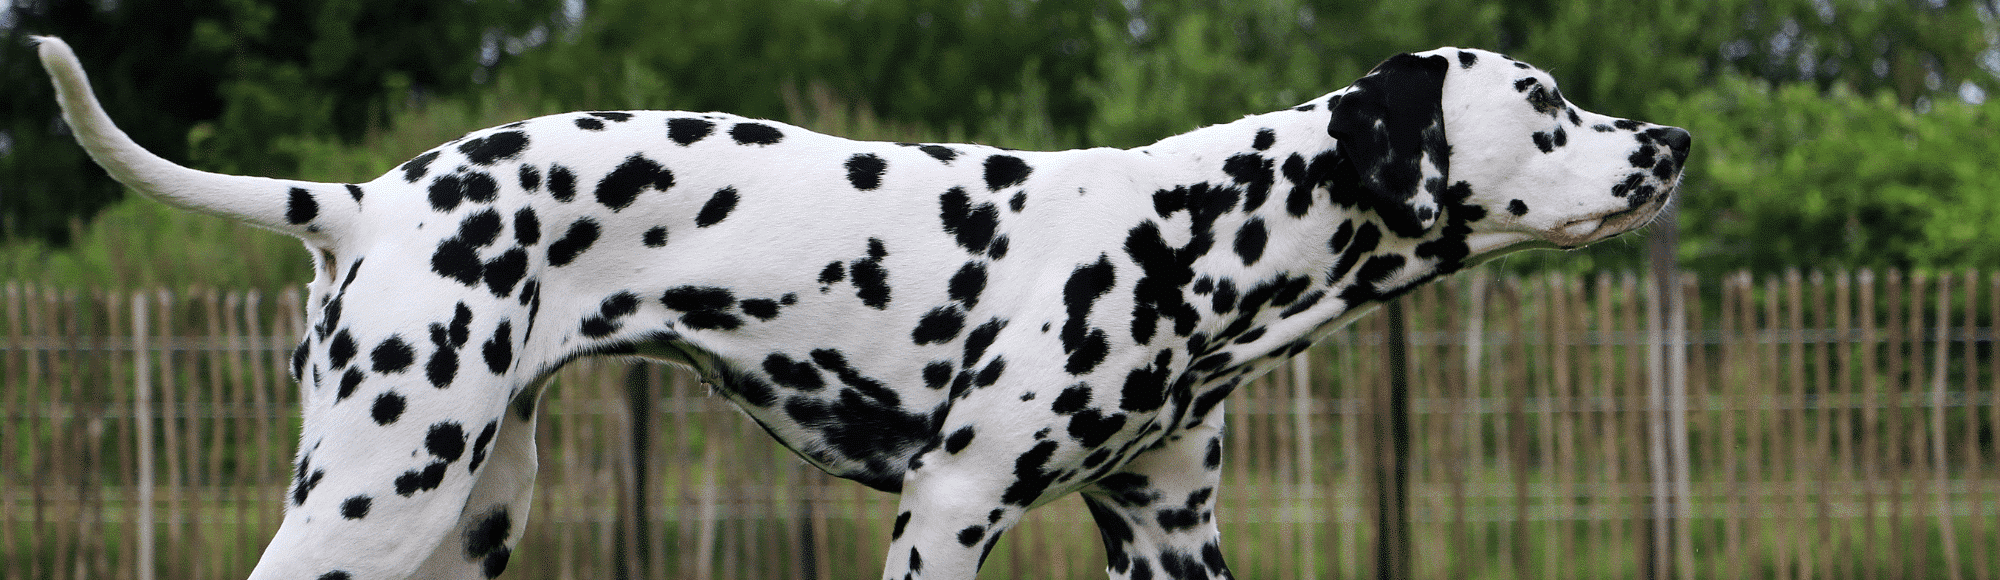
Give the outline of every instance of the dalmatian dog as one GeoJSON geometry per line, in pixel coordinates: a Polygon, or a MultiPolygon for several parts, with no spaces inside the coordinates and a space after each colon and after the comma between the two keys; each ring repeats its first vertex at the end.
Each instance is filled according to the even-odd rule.
{"type": "Polygon", "coordinates": [[[529,515],[537,402],[547,378],[568,360],[595,355],[641,356],[688,367],[804,460],[831,474],[901,495],[883,578],[971,579],[999,537],[1029,509],[1080,492],[1104,539],[1111,578],[1228,578],[1216,521],[1224,398],[1235,388],[1410,287],[1516,249],[1580,247],[1643,226],[1669,203],[1691,143],[1687,131],[1588,113],[1565,101],[1549,75],[1497,53],[1449,48],[1392,57],[1352,85],[1295,107],[1196,130],[1139,148],[1027,153],[979,145],[859,142],[727,114],[647,111],[562,113],[479,131],[420,155],[370,183],[332,184],[210,174],[175,165],[138,147],[100,109],[71,50],[50,37],[39,48],[75,137],[117,181],[168,204],[243,221],[304,239],[317,265],[308,303],[310,327],[290,361],[304,398],[303,429],[283,523],[251,577],[292,579],[491,578],[503,572],[529,515]]]}

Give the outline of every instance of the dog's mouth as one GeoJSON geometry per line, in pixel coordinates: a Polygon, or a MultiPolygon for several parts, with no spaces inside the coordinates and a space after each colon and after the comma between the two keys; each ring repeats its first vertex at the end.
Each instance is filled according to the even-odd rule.
{"type": "Polygon", "coordinates": [[[1544,237],[1546,242],[1562,249],[1573,249],[1608,239],[1627,232],[1642,228],[1660,215],[1670,203],[1680,184],[1680,177],[1677,173],[1672,180],[1663,184],[1646,186],[1644,199],[1632,199],[1636,203],[1624,209],[1568,221],[1547,232],[1544,237]]]}

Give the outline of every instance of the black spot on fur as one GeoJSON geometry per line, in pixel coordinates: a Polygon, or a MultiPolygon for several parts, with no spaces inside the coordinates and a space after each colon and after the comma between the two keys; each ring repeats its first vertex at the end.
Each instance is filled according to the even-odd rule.
{"type": "Polygon", "coordinates": [[[668,240],[668,230],[663,226],[656,226],[646,231],[642,237],[642,241],[645,246],[652,248],[657,248],[665,246],[668,240]]]}
{"type": "Polygon", "coordinates": [[[345,184],[344,186],[354,201],[358,203],[361,202],[364,195],[363,189],[359,185],[353,184],[345,184]]]}
{"type": "Polygon", "coordinates": [[[571,224],[563,236],[548,246],[549,263],[554,266],[563,266],[572,262],[595,242],[600,234],[599,226],[589,218],[582,218],[571,224]]]}
{"type": "Polygon", "coordinates": [[[984,165],[984,179],[990,191],[997,191],[1004,188],[1021,184],[1025,181],[1032,172],[1032,168],[1020,158],[1008,155],[994,155],[987,158],[984,165]]]}
{"type": "Polygon", "coordinates": [[[491,209],[483,209],[467,216],[461,223],[457,236],[474,247],[483,247],[491,244],[498,236],[503,224],[499,214],[491,209]]]}
{"type": "Polygon", "coordinates": [[[518,179],[520,187],[527,192],[534,192],[540,189],[542,182],[542,176],[538,169],[531,165],[524,164],[519,167],[518,174],[518,179]]]}
{"type": "Polygon", "coordinates": [[[1513,215],[1518,216],[1525,215],[1529,210],[1528,206],[1520,199],[1514,199],[1509,202],[1507,210],[1513,215]]]}
{"type": "Polygon", "coordinates": [[[398,373],[407,369],[414,360],[414,350],[398,336],[392,336],[380,343],[371,352],[371,359],[374,371],[378,373],[398,373]]]}
{"type": "Polygon", "coordinates": [[[406,408],[406,399],[402,396],[392,391],[377,396],[371,408],[371,417],[376,424],[384,426],[391,424],[397,421],[406,408]]]}
{"type": "Polygon", "coordinates": [[[1248,212],[1258,209],[1268,197],[1275,180],[1274,160],[1257,155],[1244,153],[1235,155],[1225,161],[1223,171],[1234,180],[1247,188],[1244,196],[1243,211],[1248,212]]]}
{"type": "Polygon", "coordinates": [[[915,344],[919,345],[944,343],[956,338],[964,325],[964,313],[957,306],[942,306],[933,309],[924,315],[912,332],[912,338],[915,344]]]}
{"type": "Polygon", "coordinates": [[[576,176],[570,169],[560,165],[552,165],[549,171],[548,184],[552,197],[561,202],[569,202],[573,200],[576,192],[576,176]]]}
{"type": "Polygon", "coordinates": [[[525,133],[517,131],[505,131],[478,138],[470,139],[460,144],[458,150],[465,155],[470,162],[483,166],[491,165],[497,161],[515,158],[523,152],[530,141],[525,133]]]}
{"type": "Polygon", "coordinates": [[[504,549],[506,541],[510,538],[512,523],[507,508],[501,507],[488,513],[466,528],[464,546],[468,558],[477,559],[504,549]]]}
{"type": "Polygon", "coordinates": [[[574,120],[574,124],[581,129],[592,131],[602,131],[605,126],[601,120],[587,117],[581,117],[574,120]]]}
{"type": "Polygon", "coordinates": [[[316,218],[318,211],[318,204],[313,196],[306,190],[302,188],[292,188],[289,193],[289,199],[287,207],[286,217],[288,222],[295,225],[304,224],[316,218]]]}
{"type": "Polygon", "coordinates": [[[1115,271],[1107,256],[1101,254],[1097,262],[1076,268],[1066,283],[1064,289],[1064,302],[1068,316],[1059,337],[1069,358],[1065,368],[1072,375],[1087,374],[1103,361],[1109,350],[1108,339],[1102,329],[1089,328],[1087,319],[1095,301],[1109,291],[1115,283],[1115,271]]]}
{"type": "Polygon", "coordinates": [[[409,497],[420,491],[428,491],[436,489],[441,483],[448,467],[446,462],[434,461],[421,470],[409,470],[398,476],[394,481],[395,492],[399,495],[409,497]]]}
{"type": "Polygon", "coordinates": [[[720,222],[727,218],[736,206],[739,200],[737,191],[732,187],[724,187],[714,193],[697,214],[695,220],[697,227],[708,227],[720,222]]]}
{"type": "Polygon", "coordinates": [[[351,395],[358,387],[364,378],[362,372],[357,368],[349,368],[343,375],[336,396],[336,402],[343,400],[351,395]]]}
{"type": "Polygon", "coordinates": [[[1261,258],[1268,240],[1268,232],[1264,221],[1260,218],[1253,218],[1246,222],[1235,238],[1234,251],[1242,260],[1245,267],[1253,265],[1261,258]]]}
{"type": "Polygon", "coordinates": [[[783,138],[782,132],[774,127],[758,123],[747,122],[734,125],[730,131],[731,136],[739,145],[773,145],[779,143],[783,138]]]}
{"type": "Polygon", "coordinates": [[[939,161],[947,163],[955,159],[958,154],[956,150],[940,145],[920,145],[919,150],[939,161]]]}
{"type": "Polygon", "coordinates": [[[933,361],[925,366],[922,372],[924,382],[926,387],[934,390],[944,388],[951,379],[953,368],[952,363],[945,361],[933,361]]]}
{"type": "Polygon", "coordinates": [[[503,320],[497,325],[493,337],[482,344],[482,353],[489,370],[496,375],[504,375],[512,362],[513,352],[510,321],[503,320]]]}
{"type": "Polygon", "coordinates": [[[886,161],[874,154],[863,153],[854,155],[847,160],[845,164],[848,180],[853,187],[859,190],[865,191],[877,189],[881,185],[881,181],[886,168],[886,161]]]}
{"type": "Polygon", "coordinates": [[[666,191],[675,184],[673,173],[655,162],[634,153],[598,183],[595,193],[597,201],[616,213],[632,204],[641,192],[649,188],[658,191],[666,191]]]}
{"type": "Polygon", "coordinates": [[[979,262],[967,262],[950,278],[948,286],[948,294],[949,298],[963,302],[969,310],[975,306],[987,283],[987,274],[985,266],[979,262]]]}
{"type": "Polygon", "coordinates": [[[825,387],[825,381],[816,368],[808,362],[795,360],[781,353],[772,353],[766,357],[762,365],[765,372],[781,386],[802,391],[817,391],[825,387]]]}
{"type": "Polygon", "coordinates": [[[368,514],[372,505],[372,498],[366,495],[357,495],[344,500],[339,508],[342,518],[352,520],[365,518],[368,514]]]}
{"type": "Polygon", "coordinates": [[[487,449],[496,432],[498,421],[494,420],[487,423],[475,438],[472,447],[472,455],[468,464],[468,472],[476,472],[486,457],[487,449]]]}
{"type": "Polygon", "coordinates": [[[886,309],[891,299],[891,289],[888,283],[888,273],[881,263],[888,254],[885,246],[879,238],[869,238],[868,257],[854,261],[849,266],[856,291],[856,296],[861,299],[864,305],[880,310],[886,309]]]}
{"type": "Polygon", "coordinates": [[[1151,365],[1129,371],[1122,388],[1119,406],[1123,410],[1135,412],[1147,412],[1159,409],[1165,401],[1169,377],[1169,366],[1172,359],[1173,351],[1164,349],[1159,351],[1151,365]]]}
{"type": "Polygon", "coordinates": [[[1275,142],[1275,133],[1273,129],[1267,128],[1262,128],[1257,132],[1252,144],[1253,149],[1260,151],[1268,150],[1275,142]]]}
{"type": "Polygon", "coordinates": [[[741,300],[739,306],[744,313],[762,320],[771,320],[779,314],[779,303],[774,300],[762,298],[741,300]]]}
{"type": "Polygon", "coordinates": [[[711,134],[714,128],[714,123],[706,120],[693,118],[674,118],[667,121],[669,139],[681,146],[687,146],[699,141],[711,134]]]}
{"type": "Polygon", "coordinates": [[[336,334],[328,349],[329,359],[333,369],[343,368],[359,350],[349,331],[344,329],[336,334]]]}
{"type": "Polygon", "coordinates": [[[945,231],[954,235],[959,245],[971,252],[977,253],[986,251],[998,227],[999,210],[992,204],[973,205],[969,196],[963,188],[953,187],[940,196],[940,218],[945,231]]]}
{"type": "Polygon", "coordinates": [[[727,311],[736,304],[733,293],[726,289],[713,287],[679,286],[667,290],[661,297],[662,304],[672,310],[682,312],[681,322],[691,329],[712,329],[731,330],[741,326],[742,320],[727,311]]]}
{"type": "Polygon", "coordinates": [[[532,246],[540,242],[540,221],[532,208],[524,207],[517,211],[514,220],[514,235],[518,243],[523,246],[532,246]]]}
{"type": "Polygon", "coordinates": [[[975,436],[975,431],[973,427],[969,425],[961,428],[955,431],[946,439],[944,449],[951,454],[957,454],[966,448],[973,440],[975,436]]]}
{"type": "Polygon", "coordinates": [[[983,526],[973,525],[965,528],[960,531],[957,536],[959,542],[962,546],[969,547],[976,545],[985,537],[986,530],[983,526]]]}
{"type": "Polygon", "coordinates": [[[425,440],[425,447],[428,452],[446,462],[453,462],[457,460],[463,455],[466,445],[466,436],[461,426],[457,422],[443,421],[432,425],[427,432],[425,440]]]}
{"type": "Polygon", "coordinates": [[[1043,441],[1017,457],[1014,472],[1014,482],[1003,492],[1002,503],[1024,507],[1031,504],[1043,494],[1055,479],[1055,473],[1042,471],[1044,467],[1052,457],[1059,445],[1053,441],[1043,441]]]}
{"type": "Polygon", "coordinates": [[[414,183],[426,175],[428,171],[428,166],[440,156],[441,152],[437,151],[431,151],[420,155],[408,161],[399,168],[403,171],[406,182],[414,183]]]}

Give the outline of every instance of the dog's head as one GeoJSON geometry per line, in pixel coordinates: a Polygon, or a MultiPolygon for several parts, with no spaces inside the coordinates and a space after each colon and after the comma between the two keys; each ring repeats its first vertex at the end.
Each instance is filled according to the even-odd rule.
{"type": "Polygon", "coordinates": [[[1549,74],[1502,55],[1486,51],[1448,48],[1393,57],[1333,98],[1329,134],[1337,140],[1347,171],[1335,171],[1328,185],[1337,192],[1345,190],[1374,207],[1388,229],[1404,238],[1423,238],[1443,221],[1469,228],[1454,237],[1463,237],[1469,257],[1492,256],[1507,250],[1534,247],[1574,248],[1644,226],[1665,208],[1679,182],[1691,136],[1682,129],[1608,117],[1579,109],[1564,98],[1549,74]]]}

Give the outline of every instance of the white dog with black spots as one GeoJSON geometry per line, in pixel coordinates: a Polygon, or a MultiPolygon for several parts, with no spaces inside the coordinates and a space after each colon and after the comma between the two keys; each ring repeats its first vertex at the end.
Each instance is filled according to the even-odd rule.
{"type": "Polygon", "coordinates": [[[1079,491],[1103,534],[1112,578],[1228,578],[1215,520],[1224,396],[1357,316],[1419,284],[1515,249],[1578,247],[1643,226],[1669,203],[1691,143],[1687,131],[1586,113],[1563,99],[1549,75],[1496,53],[1448,48],[1393,57],[1350,86],[1296,107],[1203,128],[1131,150],[1014,151],[979,145],[860,142],[727,114],[648,111],[561,113],[476,132],[421,155],[367,184],[330,184],[200,173],[143,151],[105,116],[67,45],[45,37],[39,47],[75,137],[117,181],[165,203],[247,222],[304,239],[317,265],[308,303],[310,326],[291,361],[305,397],[303,430],[284,522],[251,577],[262,579],[493,578],[502,572],[528,518],[537,401],[547,377],[565,362],[588,355],[640,356],[689,367],[804,460],[831,474],[902,495],[883,578],[970,579],[1002,533],[1032,508],[1079,491]]]}

